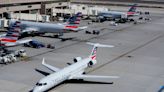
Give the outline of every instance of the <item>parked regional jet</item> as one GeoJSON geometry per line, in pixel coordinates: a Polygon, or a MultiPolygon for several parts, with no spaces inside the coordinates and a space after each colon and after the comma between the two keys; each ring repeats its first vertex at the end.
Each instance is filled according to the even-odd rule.
{"type": "Polygon", "coordinates": [[[76,57],[75,62],[76,63],[69,65],[71,66],[66,67],[63,69],[61,69],[57,68],[45,63],[44,59],[43,57],[42,65],[43,65],[54,72],[54,73],[51,74],[43,78],[37,83],[36,84],[36,85],[32,91],[33,92],[44,92],[57,85],[67,80],[71,80],[74,79],[81,80],[79,79],[90,81],[88,80],[94,81],[92,80],[96,81],[94,80],[98,81],[99,80],[101,81],[107,79],[116,78],[120,78],[117,76],[105,76],[89,75],[85,75],[85,69],[90,67],[96,64],[97,60],[96,62],[96,56],[97,48],[100,47],[115,47],[111,45],[105,45],[97,43],[96,44],[94,43],[87,43],[94,46],[93,47],[93,48],[91,53],[89,57],[83,59],[80,57],[76,57]]]}
{"type": "Polygon", "coordinates": [[[136,5],[138,4],[134,4],[134,6],[133,4],[127,12],[113,11],[101,12],[97,15],[104,18],[114,19],[118,19],[125,18],[125,19],[131,16],[139,15],[136,13],[136,5]]]}
{"type": "Polygon", "coordinates": [[[20,40],[18,40],[18,39],[20,35],[21,29],[20,31],[20,26],[18,21],[17,21],[11,26],[10,26],[6,34],[2,34],[0,37],[0,46],[6,46],[4,47],[9,46],[13,46],[18,45],[29,42],[30,41],[32,41],[32,39],[20,40]]]}
{"type": "MultiPolygon", "coordinates": [[[[64,32],[76,32],[84,29],[88,27],[86,26],[82,27],[78,27],[78,25],[75,25],[80,23],[80,18],[82,14],[81,13],[77,13],[76,15],[69,18],[66,22],[66,23],[61,24],[61,23],[56,24],[50,23],[42,23],[38,22],[22,21],[18,21],[20,22],[20,26],[23,34],[25,32],[30,34],[31,33],[58,33],[59,35],[63,35],[64,32]]],[[[11,26],[14,22],[15,24],[15,20],[11,20],[10,22],[11,26]]]]}

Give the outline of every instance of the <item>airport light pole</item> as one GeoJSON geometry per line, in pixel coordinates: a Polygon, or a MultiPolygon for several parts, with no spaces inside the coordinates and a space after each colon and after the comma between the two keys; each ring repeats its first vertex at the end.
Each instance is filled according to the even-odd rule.
{"type": "MultiPolygon", "coordinates": [[[[69,10],[71,9],[71,0],[67,0],[67,2],[69,10]]],[[[71,11],[70,14],[72,17],[71,11]]]]}
{"type": "MultiPolygon", "coordinates": [[[[8,4],[6,8],[8,14],[9,11],[9,7],[8,4]]],[[[8,0],[7,2],[9,5],[10,1],[10,0],[8,0]]]]}

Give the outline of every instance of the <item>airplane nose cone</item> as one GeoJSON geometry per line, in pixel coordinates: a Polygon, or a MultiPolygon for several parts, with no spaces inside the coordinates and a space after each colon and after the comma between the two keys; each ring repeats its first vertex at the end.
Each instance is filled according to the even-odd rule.
{"type": "Polygon", "coordinates": [[[43,92],[41,89],[41,88],[36,87],[31,91],[34,92],[43,92]]]}

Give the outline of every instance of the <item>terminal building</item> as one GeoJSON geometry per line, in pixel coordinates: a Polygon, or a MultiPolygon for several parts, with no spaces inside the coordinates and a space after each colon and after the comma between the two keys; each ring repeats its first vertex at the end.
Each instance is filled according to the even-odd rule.
{"type": "Polygon", "coordinates": [[[29,14],[33,13],[32,14],[36,13],[45,14],[50,14],[51,12],[51,8],[56,7],[65,7],[67,3],[67,0],[0,0],[0,16],[1,18],[5,16],[6,13],[11,13],[9,12],[18,13],[31,13],[29,14]]]}
{"type": "Polygon", "coordinates": [[[59,16],[63,17],[64,14],[68,14],[70,15],[74,14],[78,12],[82,12],[83,15],[96,15],[101,11],[108,11],[108,8],[104,7],[100,7],[93,5],[88,5],[74,4],[70,3],[73,1],[67,0],[0,0],[0,16],[1,18],[8,17],[16,19],[21,19],[29,16],[29,18],[35,17],[33,18],[34,20],[36,16],[38,18],[35,20],[40,20],[40,15],[49,15],[51,20],[52,19],[55,17],[53,16],[59,16]],[[31,15],[31,14],[35,14],[36,15],[31,15]]]}
{"type": "Polygon", "coordinates": [[[94,16],[98,14],[98,12],[103,11],[108,11],[108,8],[104,7],[101,7],[93,5],[76,4],[72,3],[74,1],[72,0],[0,0],[0,23],[2,27],[8,27],[8,19],[28,20],[32,21],[47,22],[58,20],[63,17],[65,16],[63,15],[69,15],[66,17],[69,17],[78,12],[82,12],[83,15],[89,16],[94,15],[94,16]]]}

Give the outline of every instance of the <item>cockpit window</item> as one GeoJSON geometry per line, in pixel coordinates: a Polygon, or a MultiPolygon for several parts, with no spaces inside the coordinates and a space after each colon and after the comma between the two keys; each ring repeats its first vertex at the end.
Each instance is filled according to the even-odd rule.
{"type": "Polygon", "coordinates": [[[42,83],[36,83],[37,86],[42,86],[42,83]]]}
{"type": "Polygon", "coordinates": [[[37,86],[40,86],[47,85],[47,83],[36,83],[37,86]]]}
{"type": "Polygon", "coordinates": [[[24,50],[20,50],[20,53],[24,53],[26,51],[24,50]]]}
{"type": "Polygon", "coordinates": [[[39,83],[36,83],[37,86],[39,83]]]}

